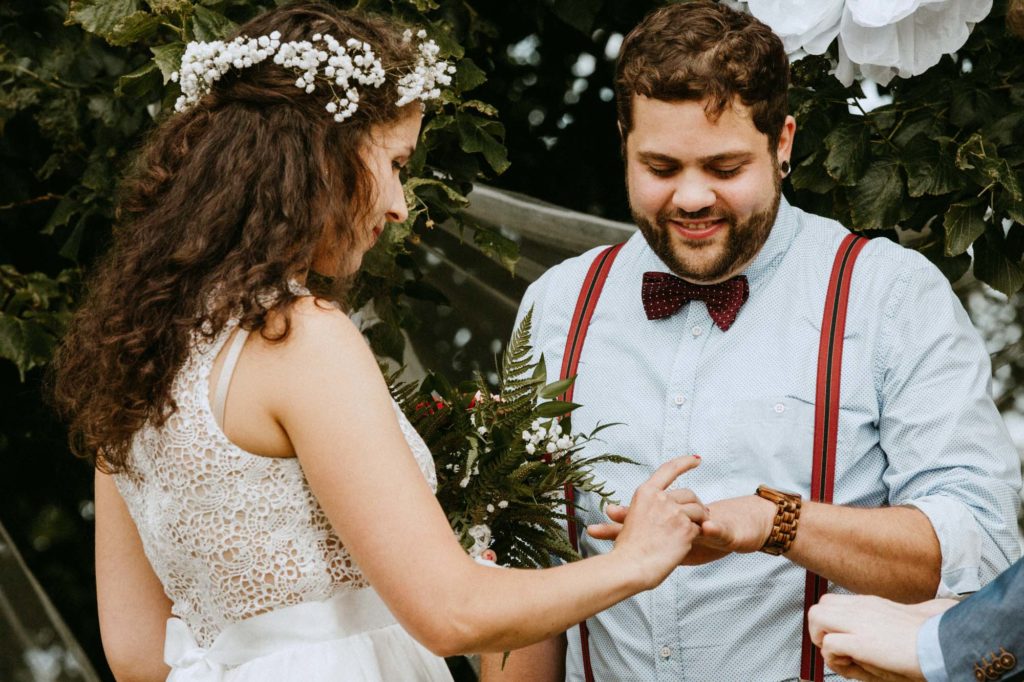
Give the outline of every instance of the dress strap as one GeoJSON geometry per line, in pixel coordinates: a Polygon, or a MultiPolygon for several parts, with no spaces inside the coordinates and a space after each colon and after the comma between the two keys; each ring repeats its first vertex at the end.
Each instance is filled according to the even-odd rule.
{"type": "Polygon", "coordinates": [[[223,429],[227,395],[233,373],[242,349],[249,334],[248,330],[237,327],[220,373],[214,394],[212,405],[214,416],[219,426],[223,429]]]}

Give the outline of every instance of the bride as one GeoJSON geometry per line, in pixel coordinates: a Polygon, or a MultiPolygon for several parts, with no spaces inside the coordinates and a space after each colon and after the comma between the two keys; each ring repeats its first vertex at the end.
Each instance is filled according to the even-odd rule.
{"type": "Polygon", "coordinates": [[[314,3],[276,8],[241,27],[235,43],[193,44],[182,63],[180,109],[155,129],[123,187],[113,246],[98,268],[55,361],[57,402],[70,424],[73,449],[95,462],[97,592],[103,645],[110,667],[119,680],[450,680],[442,655],[515,649],[543,639],[664,579],[687,554],[705,510],[688,490],[664,490],[698,460],[686,456],[666,463],[635,493],[629,518],[611,553],[547,570],[500,570],[475,564],[460,547],[432,493],[436,482],[429,451],[396,407],[364,339],[339,306],[309,295],[303,284],[310,271],[350,279],[385,224],[408,217],[399,174],[418,143],[423,100],[438,96],[452,69],[436,59],[436,46],[387,21],[314,3]]]}

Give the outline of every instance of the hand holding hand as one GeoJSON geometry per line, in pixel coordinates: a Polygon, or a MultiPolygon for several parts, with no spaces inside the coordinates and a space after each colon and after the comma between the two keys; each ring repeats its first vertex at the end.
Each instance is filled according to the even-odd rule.
{"type": "Polygon", "coordinates": [[[672,459],[658,468],[651,477],[636,490],[629,508],[628,518],[623,518],[621,524],[617,522],[588,526],[588,533],[596,538],[617,540],[612,553],[625,556],[640,565],[640,574],[646,586],[655,587],[677,566],[690,550],[693,541],[700,531],[698,523],[704,519],[703,507],[690,490],[666,490],[678,476],[698,466],[700,459],[694,455],[672,459]]]}
{"type": "Polygon", "coordinates": [[[924,621],[956,604],[954,600],[935,600],[913,605],[900,604],[874,596],[833,595],[829,593],[809,611],[809,628],[812,641],[821,648],[826,664],[845,677],[870,682],[901,682],[907,680],[923,681],[917,654],[917,634],[924,621]]]}

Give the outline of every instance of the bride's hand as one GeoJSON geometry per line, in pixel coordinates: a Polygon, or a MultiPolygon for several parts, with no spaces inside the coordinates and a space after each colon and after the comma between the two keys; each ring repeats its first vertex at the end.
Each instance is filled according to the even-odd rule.
{"type": "Polygon", "coordinates": [[[680,475],[698,466],[700,458],[696,456],[686,456],[671,460],[660,466],[648,480],[636,489],[630,505],[628,516],[623,523],[596,524],[588,527],[588,533],[595,538],[617,540],[612,553],[626,557],[638,565],[644,584],[650,587],[657,585],[678,565],[690,550],[693,541],[700,531],[699,523],[704,520],[704,507],[692,492],[686,489],[666,490],[680,475]]]}

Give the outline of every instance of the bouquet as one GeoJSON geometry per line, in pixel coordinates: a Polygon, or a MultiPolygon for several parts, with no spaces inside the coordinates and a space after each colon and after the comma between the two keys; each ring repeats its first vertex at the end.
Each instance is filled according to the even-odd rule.
{"type": "Polygon", "coordinates": [[[565,486],[597,494],[602,508],[614,495],[591,473],[594,463],[635,463],[627,458],[612,454],[583,457],[579,453],[602,430],[614,424],[599,425],[588,434],[573,434],[569,414],[580,406],[563,400],[575,377],[547,384],[544,359],[531,363],[531,309],[517,327],[501,361],[499,393],[493,395],[479,373],[472,381],[455,387],[440,375],[431,372],[420,384],[398,383],[396,374],[388,378],[393,396],[432,451],[438,475],[438,498],[462,546],[476,559],[487,549],[493,549],[500,564],[515,567],[548,567],[555,556],[568,562],[580,558],[566,539],[563,523],[567,520],[565,486]]]}

